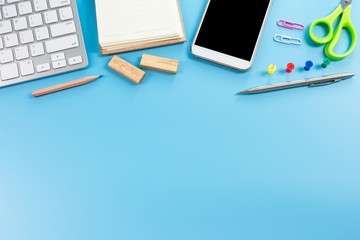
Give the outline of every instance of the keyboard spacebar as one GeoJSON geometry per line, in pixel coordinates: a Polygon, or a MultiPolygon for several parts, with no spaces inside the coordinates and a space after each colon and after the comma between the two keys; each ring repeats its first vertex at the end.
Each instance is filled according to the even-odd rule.
{"type": "Polygon", "coordinates": [[[69,35],[71,36],[62,37],[50,40],[45,42],[47,53],[51,53],[68,49],[75,48],[79,46],[79,43],[77,35],[69,35]]]}

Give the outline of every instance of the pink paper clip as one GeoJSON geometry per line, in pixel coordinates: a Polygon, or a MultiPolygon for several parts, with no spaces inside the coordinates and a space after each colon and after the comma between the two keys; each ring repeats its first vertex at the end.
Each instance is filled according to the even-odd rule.
{"type": "Polygon", "coordinates": [[[293,22],[286,20],[280,20],[277,22],[278,26],[286,28],[293,30],[304,30],[305,28],[305,26],[304,25],[299,23],[293,22]]]}

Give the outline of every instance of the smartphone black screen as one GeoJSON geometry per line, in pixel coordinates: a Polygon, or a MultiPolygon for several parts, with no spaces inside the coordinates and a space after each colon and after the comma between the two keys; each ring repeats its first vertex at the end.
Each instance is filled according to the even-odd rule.
{"type": "Polygon", "coordinates": [[[228,0],[211,0],[204,18],[196,40],[194,44],[209,49],[235,57],[250,61],[256,46],[256,43],[259,36],[266,13],[270,3],[270,0],[246,0],[242,1],[228,0]]]}

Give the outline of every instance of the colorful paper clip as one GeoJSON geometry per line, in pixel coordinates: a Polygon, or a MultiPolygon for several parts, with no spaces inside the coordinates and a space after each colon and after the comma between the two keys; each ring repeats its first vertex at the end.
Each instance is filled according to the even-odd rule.
{"type": "Polygon", "coordinates": [[[304,30],[305,28],[305,26],[304,25],[299,23],[293,22],[286,20],[280,19],[277,23],[278,26],[293,30],[304,30]]]}
{"type": "Polygon", "coordinates": [[[274,36],[274,40],[277,42],[278,42],[290,45],[292,44],[296,45],[300,45],[302,44],[302,40],[298,38],[291,37],[278,34],[274,36]]]}

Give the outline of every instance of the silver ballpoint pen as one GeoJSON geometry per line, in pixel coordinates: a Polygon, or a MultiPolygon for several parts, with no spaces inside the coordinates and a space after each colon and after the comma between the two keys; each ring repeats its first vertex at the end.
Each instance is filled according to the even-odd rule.
{"type": "Polygon", "coordinates": [[[262,86],[252,88],[236,93],[241,95],[252,94],[261,93],[286,89],[300,87],[304,86],[313,87],[328,85],[334,83],[341,82],[339,81],[344,80],[352,77],[355,76],[355,73],[339,73],[341,74],[336,74],[323,76],[321,77],[309,78],[282,83],[277,84],[273,84],[262,86]]]}

